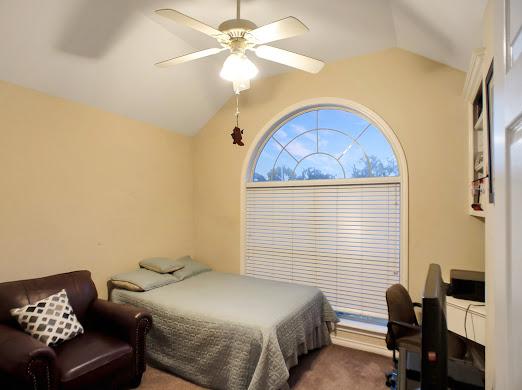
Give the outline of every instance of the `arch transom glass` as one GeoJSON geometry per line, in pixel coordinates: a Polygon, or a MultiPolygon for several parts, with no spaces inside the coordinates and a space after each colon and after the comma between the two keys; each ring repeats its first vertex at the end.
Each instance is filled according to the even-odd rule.
{"type": "Polygon", "coordinates": [[[397,159],[389,142],[380,129],[361,114],[339,107],[315,107],[295,114],[276,126],[260,151],[253,170],[251,180],[255,182],[272,181],[307,180],[365,178],[372,177],[399,176],[397,159]]]}

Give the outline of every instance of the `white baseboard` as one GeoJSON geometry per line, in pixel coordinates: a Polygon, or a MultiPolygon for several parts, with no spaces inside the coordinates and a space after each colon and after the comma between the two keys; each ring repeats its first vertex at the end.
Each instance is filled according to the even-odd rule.
{"type": "Polygon", "coordinates": [[[332,335],[331,337],[333,344],[334,344],[354,349],[356,349],[381,355],[386,356],[391,358],[393,353],[384,347],[382,347],[356,340],[352,340],[332,335]]]}

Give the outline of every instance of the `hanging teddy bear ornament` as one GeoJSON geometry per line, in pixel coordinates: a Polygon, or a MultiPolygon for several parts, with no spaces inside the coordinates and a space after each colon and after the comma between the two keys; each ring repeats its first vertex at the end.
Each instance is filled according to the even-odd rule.
{"type": "Polygon", "coordinates": [[[244,142],[242,141],[242,137],[244,130],[240,129],[239,124],[239,92],[236,92],[236,110],[235,114],[236,120],[236,125],[232,131],[231,136],[233,140],[233,145],[244,146],[244,142]]]}
{"type": "Polygon", "coordinates": [[[233,139],[233,144],[236,144],[240,146],[244,146],[242,139],[243,130],[236,126],[231,134],[231,135],[233,139]]]}

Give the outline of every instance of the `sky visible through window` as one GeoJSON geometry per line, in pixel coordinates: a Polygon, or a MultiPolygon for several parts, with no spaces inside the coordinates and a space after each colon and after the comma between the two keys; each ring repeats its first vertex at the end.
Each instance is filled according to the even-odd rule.
{"type": "Polygon", "coordinates": [[[358,115],[341,109],[319,109],[300,114],[281,126],[266,143],[257,160],[252,181],[281,181],[355,178],[383,176],[399,176],[396,158],[388,141],[381,131],[370,122],[358,115]]]}

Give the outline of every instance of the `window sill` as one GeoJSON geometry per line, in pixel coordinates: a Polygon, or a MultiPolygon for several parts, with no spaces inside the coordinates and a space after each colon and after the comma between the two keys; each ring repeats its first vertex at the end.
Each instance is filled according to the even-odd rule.
{"type": "Polygon", "coordinates": [[[340,319],[340,322],[336,325],[341,329],[349,329],[363,332],[366,334],[368,333],[373,334],[380,336],[384,336],[387,332],[387,327],[385,326],[358,321],[351,320],[345,319],[340,319]]]}

